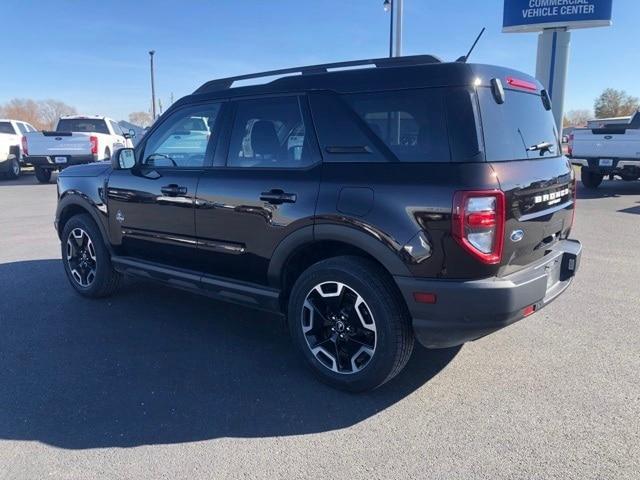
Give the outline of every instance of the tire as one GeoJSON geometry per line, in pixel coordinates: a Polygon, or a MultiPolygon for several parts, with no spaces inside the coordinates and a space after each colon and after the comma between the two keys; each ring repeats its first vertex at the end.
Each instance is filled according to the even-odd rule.
{"type": "Polygon", "coordinates": [[[361,392],[377,388],[393,378],[404,368],[410,357],[414,346],[414,337],[407,308],[393,281],[385,271],[372,261],[354,256],[340,256],[321,261],[313,265],[303,272],[293,286],[288,305],[288,325],[293,342],[308,365],[321,380],[336,388],[352,392],[361,392]],[[360,315],[354,312],[357,305],[360,315]]]}
{"type": "Polygon", "coordinates": [[[99,228],[88,214],[80,214],[69,219],[65,225],[62,233],[61,250],[62,259],[66,275],[73,288],[82,296],[90,298],[98,298],[110,296],[118,289],[122,276],[113,268],[109,252],[106,247],[99,228]]]}
{"type": "Polygon", "coordinates": [[[8,162],[10,162],[9,169],[6,174],[7,178],[12,179],[14,180],[19,178],[21,173],[21,166],[18,157],[14,157],[8,162]]]}
{"type": "Polygon", "coordinates": [[[603,181],[604,175],[594,172],[590,170],[585,167],[581,167],[581,179],[582,183],[586,188],[591,189],[597,189],[603,181]]]}
{"type": "Polygon", "coordinates": [[[41,183],[45,184],[50,183],[51,178],[52,174],[52,170],[48,169],[45,169],[41,167],[35,167],[35,175],[38,182],[41,183]]]}

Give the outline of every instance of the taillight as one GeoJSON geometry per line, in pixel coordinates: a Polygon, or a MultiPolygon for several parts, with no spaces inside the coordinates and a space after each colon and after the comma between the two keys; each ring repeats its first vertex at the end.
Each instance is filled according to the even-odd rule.
{"type": "Polygon", "coordinates": [[[568,155],[571,156],[572,156],[573,148],[574,135],[575,134],[571,133],[568,138],[568,155]]]}
{"type": "Polygon", "coordinates": [[[476,258],[486,264],[496,264],[501,262],[504,239],[505,217],[505,200],[504,193],[498,189],[489,191],[459,191],[455,193],[453,204],[452,234],[458,243],[466,250],[476,258]]]}
{"type": "Polygon", "coordinates": [[[97,155],[98,153],[98,137],[94,136],[90,136],[91,154],[93,155],[97,155]]]}
{"type": "Polygon", "coordinates": [[[21,142],[23,155],[28,155],[28,149],[27,138],[24,136],[22,136],[21,142]]]}
{"type": "Polygon", "coordinates": [[[575,218],[577,194],[577,181],[574,175],[573,184],[573,204],[571,221],[570,228],[572,228],[574,224],[575,218]]]}

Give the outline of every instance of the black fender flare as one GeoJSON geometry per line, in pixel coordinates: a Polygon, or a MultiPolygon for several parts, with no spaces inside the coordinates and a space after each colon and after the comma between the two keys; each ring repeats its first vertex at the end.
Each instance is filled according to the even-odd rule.
{"type": "Polygon", "coordinates": [[[104,243],[108,250],[112,253],[112,249],[107,232],[106,224],[108,220],[106,210],[101,212],[100,207],[87,196],[79,192],[68,192],[59,201],[56,211],[55,226],[59,239],[62,233],[61,230],[60,220],[64,214],[65,210],[71,207],[79,207],[92,217],[99,229],[103,238],[104,243]]]}
{"type": "Polygon", "coordinates": [[[398,250],[402,247],[381,236],[377,237],[372,234],[353,227],[333,224],[316,224],[318,225],[304,227],[292,233],[279,243],[272,256],[269,264],[267,276],[269,284],[277,288],[281,288],[282,273],[287,261],[293,253],[301,247],[311,243],[329,240],[343,243],[359,249],[363,251],[380,262],[391,275],[410,276],[411,274],[408,268],[402,260],[398,250]]]}

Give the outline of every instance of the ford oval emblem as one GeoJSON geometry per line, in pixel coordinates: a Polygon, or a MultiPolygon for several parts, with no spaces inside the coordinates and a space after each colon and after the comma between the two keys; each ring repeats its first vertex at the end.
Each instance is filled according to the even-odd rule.
{"type": "Polygon", "coordinates": [[[608,140],[611,140],[613,137],[610,135],[606,135],[604,138],[608,140]]]}
{"type": "Polygon", "coordinates": [[[59,141],[63,139],[60,137],[55,137],[55,140],[59,141]]]}
{"type": "Polygon", "coordinates": [[[513,231],[510,236],[511,241],[516,242],[518,242],[522,240],[524,236],[524,231],[519,229],[513,231]]]}

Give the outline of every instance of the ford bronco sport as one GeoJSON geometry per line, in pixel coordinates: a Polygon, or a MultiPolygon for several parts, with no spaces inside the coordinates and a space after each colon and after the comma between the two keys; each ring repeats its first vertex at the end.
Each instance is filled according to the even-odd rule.
{"type": "Polygon", "coordinates": [[[575,178],[570,164],[562,154],[548,95],[534,78],[505,68],[459,62],[445,63],[427,55],[303,67],[211,81],[176,103],[158,120],[137,147],[115,151],[111,162],[69,167],[59,177],[56,222],[65,270],[72,287],[87,298],[113,294],[124,274],[151,279],[225,300],[283,314],[301,357],[321,379],[339,388],[357,392],[378,387],[400,373],[410,357],[416,339],[427,348],[451,347],[479,338],[535,313],[564,292],[578,269],[581,243],[569,239],[575,208],[575,178]],[[277,75],[277,79],[260,85],[234,86],[237,81],[277,75]]]}

